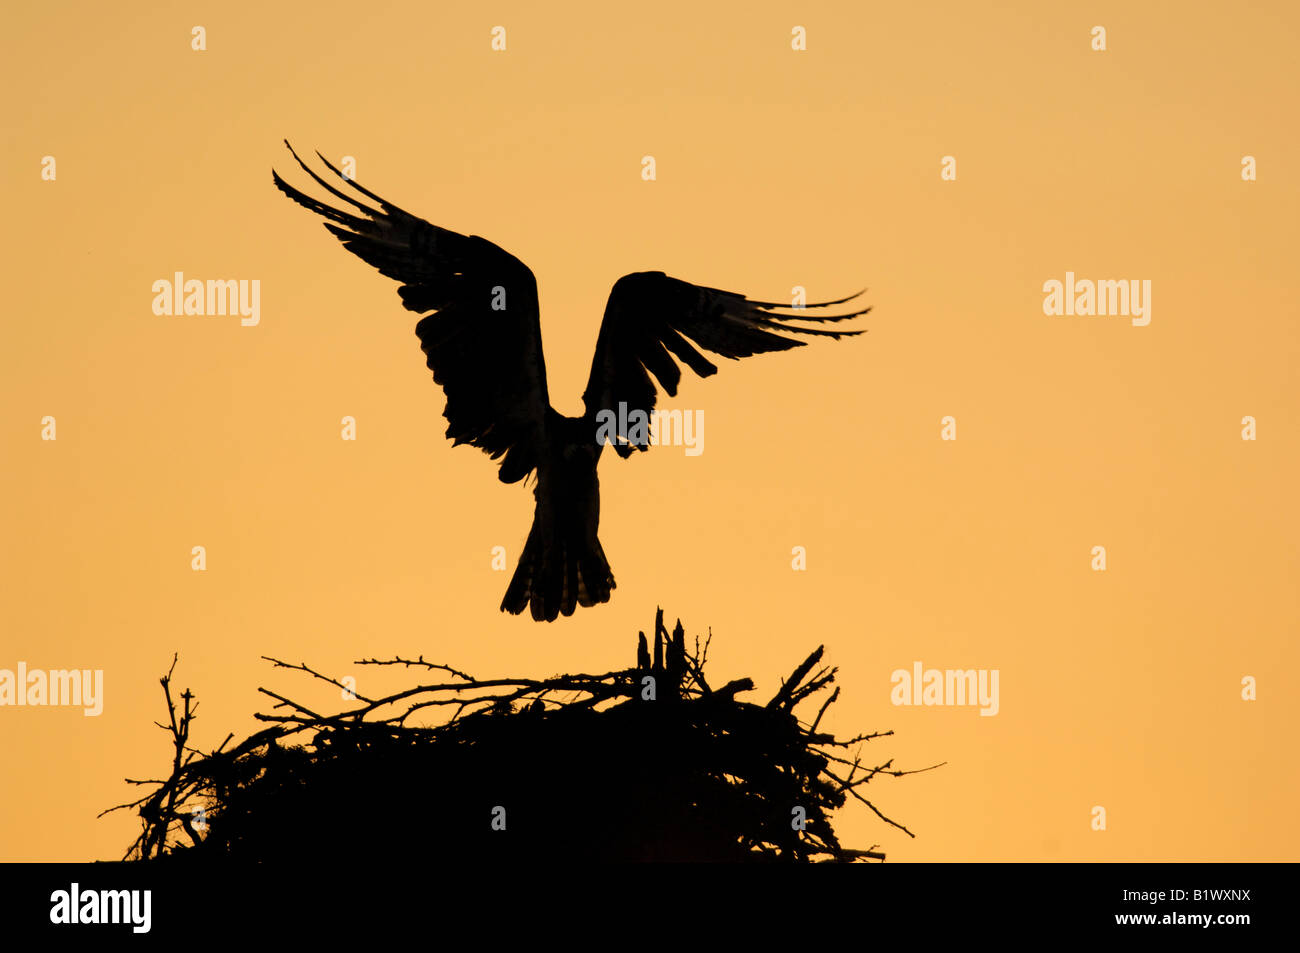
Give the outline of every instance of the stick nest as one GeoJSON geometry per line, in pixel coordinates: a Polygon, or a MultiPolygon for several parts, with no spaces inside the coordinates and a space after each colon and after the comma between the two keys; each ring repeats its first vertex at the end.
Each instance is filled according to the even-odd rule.
{"type": "Polygon", "coordinates": [[[884,860],[881,851],[843,847],[831,825],[831,815],[851,797],[870,808],[885,823],[913,835],[878,810],[859,790],[876,777],[916,773],[862,763],[861,746],[892,731],[838,739],[817,727],[840,689],[827,693],[811,722],[800,721],[795,709],[830,689],[837,669],[821,666],[823,647],[809,654],[765,705],[738,700],[755,685],[746,677],[712,689],[704,674],[709,641],[688,649],[680,620],[670,635],[658,610],[653,645],[640,633],[635,667],[605,674],[480,680],[448,666],[417,659],[361,660],[358,664],[415,668],[437,675],[437,681],[374,700],[351,692],[348,685],[303,665],[267,660],[337,686],[351,697],[352,707],[337,714],[322,715],[266,688],[258,689],[277,703],[255,717],[271,725],[227,749],[233,735],[208,754],[191,747],[188,735],[198,706],[189,690],[173,699],[170,672],[161,679],[174,751],[169,778],[127,781],[153,789],[138,800],[109,809],[137,811],[143,827],[125,859],[185,863],[206,859],[300,864],[314,860],[375,862],[512,860],[627,861],[884,860]]]}

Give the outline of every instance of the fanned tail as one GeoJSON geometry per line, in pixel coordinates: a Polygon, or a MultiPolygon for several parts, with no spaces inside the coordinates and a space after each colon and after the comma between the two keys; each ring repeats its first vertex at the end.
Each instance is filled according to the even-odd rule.
{"type": "Polygon", "coordinates": [[[588,607],[608,601],[616,583],[598,538],[587,539],[560,531],[547,532],[540,514],[535,517],[514,574],[501,604],[501,611],[519,614],[529,607],[533,620],[552,622],[560,615],[571,616],[578,606],[588,607]]]}

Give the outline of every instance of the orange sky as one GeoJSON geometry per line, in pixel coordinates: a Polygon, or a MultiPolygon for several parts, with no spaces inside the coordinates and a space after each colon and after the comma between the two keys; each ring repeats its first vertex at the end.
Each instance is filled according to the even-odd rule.
{"type": "Polygon", "coordinates": [[[1291,732],[1297,724],[1298,431],[1295,236],[1300,213],[1295,4],[902,4],[661,3],[616,12],[604,4],[498,4],[487,14],[420,4],[356,4],[24,5],[9,11],[2,46],[8,316],[0,356],[0,667],[103,669],[104,711],[0,706],[0,861],[117,858],[138,829],[132,817],[94,815],[133,794],[121,778],[157,776],[170,763],[157,680],[178,651],[177,681],[201,700],[194,742],[205,748],[254,729],[261,684],[307,700],[331,697],[258,660],[264,653],[355,676],[366,694],[386,674],[348,667],[354,657],[421,653],[487,677],[627,666],[657,604],[695,633],[713,629],[712,681],[752,675],[764,700],[817,643],[840,670],[842,699],[823,722],[841,734],[894,728],[868,755],[938,771],[872,785],[875,803],[918,834],[913,841],[854,805],[838,817],[841,839],[904,860],[1297,860],[1291,732]],[[623,273],[648,269],[766,299],[838,297],[868,285],[869,335],[726,365],[662,405],[705,412],[705,453],[661,446],[630,461],[602,460],[602,540],[619,584],[611,603],[547,626],[496,611],[510,574],[491,570],[491,547],[506,546],[512,569],[533,512],[530,491],[500,484],[487,457],[443,440],[442,402],[391,282],[355,258],[271,185],[270,166],[289,171],[281,141],[355,160],[357,180],[414,213],[503,245],[537,274],[550,394],[560,412],[577,413],[608,288],[623,273]],[[154,315],[152,283],[174,274],[260,281],[260,319],[154,315]],[[999,670],[1000,710],[891,705],[891,672],[924,667],[999,670]],[[1151,320],[1043,314],[1044,281],[1078,278],[1151,281],[1151,320]],[[807,547],[807,571],[791,571],[791,547],[807,547]],[[342,416],[357,418],[358,440],[340,440],[342,416]],[[807,51],[790,49],[792,26],[807,27],[807,51]],[[1241,700],[1242,677],[1258,679],[1258,701],[1241,700]],[[489,49],[494,25],[506,26],[507,51],[489,49]],[[207,571],[191,571],[193,546],[207,547],[207,571]],[[1106,26],[1107,51],[1091,50],[1092,26],[1106,26]],[[641,180],[642,156],[656,157],[657,181],[641,180]],[[1258,182],[1241,180],[1245,155],[1257,158],[1258,182]],[[191,50],[192,26],[205,26],[207,50],[191,50]],[[1093,806],[1106,807],[1107,830],[1091,830],[1093,806]],[[1258,440],[1240,439],[1244,416],[1257,420],[1258,440]],[[940,179],[943,156],[956,157],[956,180],[940,179]],[[1106,546],[1107,571],[1090,568],[1096,545],[1106,546]]]}

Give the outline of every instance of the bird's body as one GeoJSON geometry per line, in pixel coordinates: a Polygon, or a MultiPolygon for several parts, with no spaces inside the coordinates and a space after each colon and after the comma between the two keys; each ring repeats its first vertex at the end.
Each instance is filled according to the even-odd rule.
{"type": "Polygon", "coordinates": [[[500,461],[499,480],[512,484],[535,474],[535,518],[500,609],[517,614],[528,608],[534,619],[547,621],[608,600],[616,583],[598,538],[600,501],[597,465],[607,441],[624,458],[649,448],[648,434],[627,425],[627,408],[647,418],[657,400],[654,380],[673,397],[682,375],[674,357],[703,378],[718,370],[695,346],[732,359],[804,345],[780,332],[837,338],[863,332],[794,326],[786,322],[835,322],[869,312],[809,315],[802,311],[840,304],[850,298],[804,305],[794,316],[773,309],[792,308],[682,281],[658,272],[633,272],[614,283],[603,318],[580,418],[561,415],[550,406],[542,352],[536,280],[521,261],[483,238],[455,233],[413,216],[358,185],[320,158],[345,186],[378,204],[377,209],[329,184],[293,153],[300,166],[324,189],[362,214],[330,206],[296,190],[273,172],[275,185],[295,202],[327,218],[326,226],[350,251],[402,285],[398,290],[405,308],[423,315],[415,329],[434,379],[446,392],[447,435],[455,443],[471,443],[500,461]]]}
{"type": "Polygon", "coordinates": [[[539,467],[534,492],[536,503],[534,521],[501,608],[516,614],[531,604],[535,619],[555,619],[555,612],[569,616],[577,605],[589,606],[608,601],[616,584],[598,538],[599,516],[599,487],[597,467],[603,446],[595,440],[596,428],[587,419],[563,416],[552,411],[548,419],[550,440],[545,461],[539,467]]]}

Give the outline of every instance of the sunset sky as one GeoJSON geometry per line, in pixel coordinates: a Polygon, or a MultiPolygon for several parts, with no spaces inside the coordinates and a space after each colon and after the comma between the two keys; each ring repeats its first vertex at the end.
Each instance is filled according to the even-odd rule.
{"type": "Polygon", "coordinates": [[[95,815],[138,794],[122,778],[159,778],[171,764],[159,679],[179,652],[175,680],[201,703],[192,741],[205,750],[258,729],[259,687],[342,708],[338,694],[260,660],[266,654],[356,679],[367,695],[411,676],[350,665],[354,658],[421,654],[487,678],[629,667],[658,606],[711,642],[712,682],[752,676],[759,702],[819,643],[843,693],[822,724],[842,735],[893,729],[863,757],[929,773],[874,781],[865,793],[914,840],[851,802],[835,820],[844,844],[883,849],[891,861],[1299,860],[1297,610],[1300,605],[1300,336],[1295,282],[1300,195],[1300,75],[1293,64],[1300,9],[1293,3],[700,4],[671,1],[646,5],[500,3],[472,9],[418,3],[24,4],[9,10],[1,47],[7,310],[0,362],[0,668],[103,670],[103,709],[0,706],[0,861],[118,859],[139,830],[133,815],[95,815]],[[533,514],[531,490],[502,484],[485,454],[444,440],[443,402],[392,282],[356,258],[272,186],[271,167],[306,188],[281,139],[338,163],[353,156],[358,182],[432,223],[497,242],[537,275],[550,399],[559,412],[578,415],[606,296],[621,274],[648,269],[765,300],[838,298],[866,287],[867,335],[721,365],[660,405],[704,414],[704,452],[668,447],[601,463],[601,539],[618,585],[611,602],[548,625],[497,611],[533,514]],[[924,668],[998,670],[999,708],[892,705],[892,672],[924,668]],[[260,317],[155,315],[152,285],[174,276],[259,282],[260,317]],[[1121,316],[1044,314],[1045,282],[1150,281],[1149,325],[1121,316]],[[492,570],[492,547],[505,546],[509,570],[492,570]],[[340,439],[343,417],[356,418],[357,440],[340,439]]]}

